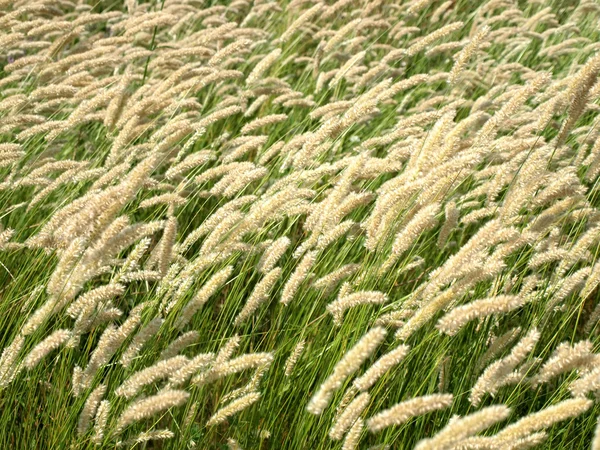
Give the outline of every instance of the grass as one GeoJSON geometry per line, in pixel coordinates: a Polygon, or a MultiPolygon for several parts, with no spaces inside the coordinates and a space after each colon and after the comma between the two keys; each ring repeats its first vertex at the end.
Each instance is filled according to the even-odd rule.
{"type": "MultiPolygon", "coordinates": [[[[503,404],[511,408],[511,416],[482,433],[488,437],[522,417],[571,397],[569,385],[582,374],[571,370],[534,389],[528,381],[560,343],[590,339],[597,350],[597,333],[584,327],[599,300],[596,288],[585,298],[577,285],[554,312],[546,308],[566,278],[585,266],[594,269],[598,253],[598,238],[586,246],[590,254],[571,265],[563,277],[556,270],[576,242],[598,222],[598,186],[588,156],[596,148],[599,94],[596,69],[583,112],[561,148],[554,141],[572,110],[569,93],[586,63],[593,60],[599,38],[597,5],[574,2],[507,2],[485,11],[493,3],[457,0],[437,23],[432,19],[442,2],[429,2],[411,16],[405,3],[350,2],[327,20],[318,15],[283,44],[275,39],[309,6],[291,3],[201,2],[138,2],[124,2],[83,2],[91,13],[117,12],[114,18],[90,24],[51,58],[13,72],[9,61],[47,51],[26,42],[55,42],[70,31],[39,32],[0,47],[0,83],[16,72],[18,80],[1,85],[0,102],[23,94],[25,103],[15,108],[0,105],[0,143],[19,143],[24,154],[0,168],[0,229],[14,229],[10,244],[0,243],[0,349],[10,346],[32,314],[53,297],[48,287],[67,255],[66,245],[79,238],[87,250],[97,244],[109,255],[106,230],[125,214],[132,225],[177,218],[177,244],[229,202],[246,194],[257,197],[239,210],[246,219],[280,180],[312,192],[296,211],[280,206],[243,236],[240,222],[226,229],[213,250],[224,257],[197,271],[169,314],[160,309],[168,291],[178,288],[186,269],[205,256],[202,237],[184,253],[168,252],[167,259],[176,276],[126,282],[126,292],[112,301],[124,314],[113,322],[120,326],[134,306],[146,302],[141,327],[162,314],[164,323],[127,369],[118,362],[133,334],[95,374],[92,385],[79,396],[73,395],[73,369],[86,366],[107,324],[100,324],[84,332],[78,345],[51,351],[33,370],[23,370],[0,390],[0,448],[125,448],[203,449],[226,448],[232,438],[244,449],[320,449],[343,448],[327,436],[354,376],[346,380],[321,416],[309,414],[305,406],[345,353],[388,312],[405,311],[407,320],[430,300],[420,296],[440,268],[471,241],[487,222],[498,218],[502,231],[513,227],[521,238],[534,220],[565,198],[574,203],[504,258],[502,268],[470,284],[444,309],[505,292],[517,294],[530,274],[541,280],[530,303],[511,312],[471,322],[450,338],[435,328],[441,309],[406,339],[411,352],[368,391],[372,399],[361,417],[365,419],[404,400],[439,392],[453,393],[452,406],[373,433],[363,430],[358,448],[410,448],[443,428],[453,415],[465,416],[489,405],[503,404]],[[188,357],[220,350],[237,333],[241,341],[233,356],[268,351],[274,358],[259,382],[260,400],[219,425],[205,425],[223,403],[224,396],[252,380],[254,369],[223,377],[203,386],[181,385],[190,395],[184,406],[167,408],[113,436],[117,419],[131,402],[115,395],[114,390],[132,374],[155,363],[159,354],[182,333],[175,325],[181,311],[212,275],[231,264],[234,273],[192,318],[183,331],[197,330],[198,341],[181,352],[188,357]],[[429,56],[425,52],[442,42],[460,41],[462,45],[487,22],[494,33],[469,60],[459,84],[451,85],[441,78],[406,89],[359,114],[360,120],[344,127],[302,167],[289,161],[302,147],[279,153],[263,164],[267,174],[250,182],[231,197],[209,193],[222,176],[197,184],[194,177],[221,164],[229,143],[250,120],[270,114],[288,114],[286,121],[251,132],[268,136],[266,144],[239,159],[255,163],[275,144],[318,131],[324,121],[308,116],[316,107],[342,100],[366,100],[372,89],[389,77],[393,84],[419,73],[434,76],[451,70],[457,50],[429,56]],[[64,243],[55,239],[76,215],[67,216],[44,246],[30,244],[52,217],[91,190],[93,183],[110,168],[108,156],[126,124],[105,127],[104,117],[126,68],[137,76],[125,87],[121,118],[141,100],[149,102],[125,148],[117,152],[117,162],[130,164],[110,185],[125,187],[126,174],[151,154],[159,158],[150,174],[104,223],[100,214],[119,201],[100,206],[64,243]],[[299,263],[293,252],[311,236],[310,221],[331,215],[340,203],[325,207],[367,140],[388,134],[400,120],[441,110],[457,100],[448,125],[436,139],[437,116],[407,127],[407,134],[368,153],[372,165],[387,157],[377,169],[362,168],[350,181],[351,191],[371,193],[372,198],[340,218],[357,223],[350,232],[318,251],[316,262],[287,307],[279,303],[283,287],[299,263]],[[484,369],[477,366],[493,338],[518,325],[524,334],[536,326],[542,337],[525,362],[533,363],[520,380],[484,397],[477,408],[469,402],[469,392],[484,369]],[[113,32],[129,38],[109,51],[110,58],[87,68],[90,78],[76,85],[75,95],[54,103],[31,95],[40,87],[68,84],[71,73],[59,69],[44,78],[42,69],[91,47],[94,39],[110,37],[115,23],[156,11],[173,15],[168,21],[128,37],[126,30],[113,32]],[[218,68],[242,72],[237,78],[189,88],[158,104],[157,86],[186,62],[206,67],[211,53],[239,37],[231,30],[196,45],[187,38],[227,22],[235,22],[255,43],[218,68]],[[503,118],[483,149],[473,144],[483,123],[464,129],[446,162],[463,151],[479,158],[445,171],[440,153],[454,128],[480,110],[492,118],[538,72],[549,71],[552,79],[503,118]],[[349,279],[353,291],[381,291],[389,297],[385,305],[362,305],[348,309],[338,328],[325,307],[337,297],[341,282],[330,292],[312,287],[312,282],[351,262],[361,266],[349,279]],[[238,328],[233,323],[262,274],[256,269],[267,242],[285,235],[293,242],[277,265],[284,271],[265,303],[238,328]],[[76,426],[90,391],[105,383],[112,409],[103,442],[93,443],[93,428],[80,436],[76,426]],[[441,209],[432,228],[423,230],[387,273],[379,274],[397,236],[420,208],[438,201],[441,209]],[[458,20],[464,23],[460,31],[441,38],[414,56],[400,58],[360,88],[359,78],[393,48],[406,49],[417,39],[458,20]],[[67,170],[63,167],[33,178],[26,176],[49,162],[67,160],[84,161],[99,172],[71,183],[77,171],[29,209],[32,197],[67,170]],[[451,200],[457,203],[461,217],[489,204],[498,208],[471,224],[457,223],[444,246],[436,245],[444,220],[444,208],[451,200]],[[188,153],[212,150],[216,157],[171,181],[164,176],[179,151],[194,136],[188,153]],[[250,118],[238,113],[208,125],[198,138],[192,125],[230,101],[245,110],[260,94],[270,97],[250,118]],[[364,49],[363,71],[348,75],[334,87],[316,91],[319,75],[340,68],[350,57],[364,49]],[[361,28],[353,29],[331,55],[321,55],[322,46],[338,29],[372,7],[361,28]],[[365,249],[367,219],[378,211],[390,214],[388,230],[376,230],[376,250],[365,249]],[[260,60],[277,47],[283,51],[256,87],[243,81],[260,60]],[[20,140],[19,133],[37,124],[31,113],[64,127],[53,141],[47,131],[20,140]],[[76,108],[108,92],[112,94],[77,124],[66,122],[76,108]],[[282,85],[315,104],[287,106],[274,102],[282,85]],[[565,255],[533,269],[529,262],[551,244],[565,250],[565,255]],[[183,204],[140,207],[142,201],[170,191],[184,198],[183,204]],[[175,434],[170,440],[132,443],[141,431],[167,428],[175,434]],[[160,68],[152,65],[173,48],[197,45],[209,50],[182,57],[168,56],[160,68]],[[563,96],[542,130],[527,130],[554,98],[563,96]],[[283,373],[290,353],[304,339],[307,344],[290,378],[283,373]],[[562,55],[540,54],[541,50],[574,37],[582,37],[562,55]],[[550,183],[567,179],[564,170],[572,170],[572,182],[539,204],[550,183]],[[382,208],[385,187],[397,180],[399,188],[389,206],[382,208]],[[181,135],[158,133],[187,116],[181,135]],[[133,48],[148,48],[152,54],[127,61],[125,54],[133,48]],[[495,176],[500,180],[495,196],[486,195],[485,182],[495,176]],[[527,20],[548,6],[550,14],[525,30],[527,20]],[[400,20],[420,30],[397,38],[400,20]],[[104,87],[81,94],[93,81],[112,78],[104,87]],[[517,212],[507,219],[505,207],[517,198],[517,212]],[[526,165],[540,154],[545,167],[526,165]],[[418,257],[424,260],[418,267],[403,270],[418,257]],[[543,35],[571,22],[572,29],[543,35]],[[403,169],[389,170],[395,157],[403,169]],[[448,180],[437,185],[436,173],[448,180]],[[241,244],[229,253],[231,242],[241,244]],[[193,97],[197,105],[182,103],[193,97]]],[[[33,11],[5,19],[28,2],[0,1],[0,42],[14,33],[61,20],[72,22],[88,12],[68,2],[38,1],[55,12],[33,11]]],[[[600,411],[596,403],[586,413],[548,427],[546,440],[537,448],[589,449],[600,411]]],[[[80,293],[112,282],[140,235],[132,242],[118,241],[104,271],[84,278],[80,293]]],[[[55,329],[73,329],[75,321],[62,309],[44,320],[25,340],[18,362],[55,329]]],[[[503,249],[502,240],[484,246],[481,253],[452,266],[457,273],[470,262],[488,268],[493,252],[503,249]]],[[[386,340],[361,367],[358,376],[380,356],[400,344],[390,323],[386,340]]],[[[149,234],[152,243],[140,263],[153,271],[152,256],[164,244],[162,228],[149,234]]],[[[64,284],[84,273],[83,259],[75,260],[61,280],[64,284]]],[[[166,384],[161,380],[141,390],[146,397],[155,394],[166,384]]],[[[94,211],[98,197],[90,197],[84,210],[94,211]]],[[[190,67],[183,77],[202,79],[190,67]]],[[[461,278],[438,287],[442,293],[461,278]]],[[[494,359],[509,354],[509,346],[494,359]]]]}

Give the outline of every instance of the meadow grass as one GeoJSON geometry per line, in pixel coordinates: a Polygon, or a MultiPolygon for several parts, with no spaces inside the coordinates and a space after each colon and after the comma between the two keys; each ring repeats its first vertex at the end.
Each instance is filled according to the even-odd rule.
{"type": "Polygon", "coordinates": [[[599,4],[593,1],[355,1],[41,0],[0,0],[0,350],[0,448],[329,449],[373,448],[498,449],[600,449],[594,435],[600,410],[595,402],[600,386],[598,342],[600,251],[599,4]]]}

